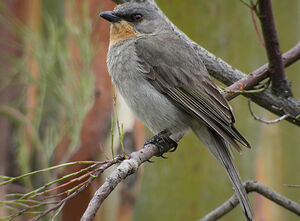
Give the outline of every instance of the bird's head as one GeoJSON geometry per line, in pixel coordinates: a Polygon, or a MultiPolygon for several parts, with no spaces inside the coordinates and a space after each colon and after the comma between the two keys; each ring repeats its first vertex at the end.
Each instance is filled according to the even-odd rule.
{"type": "Polygon", "coordinates": [[[112,11],[107,11],[100,14],[101,17],[109,21],[112,25],[112,29],[116,29],[115,32],[126,32],[127,36],[138,35],[159,33],[168,30],[169,26],[162,17],[162,16],[154,6],[148,3],[142,1],[140,2],[130,2],[119,5],[112,11]]]}

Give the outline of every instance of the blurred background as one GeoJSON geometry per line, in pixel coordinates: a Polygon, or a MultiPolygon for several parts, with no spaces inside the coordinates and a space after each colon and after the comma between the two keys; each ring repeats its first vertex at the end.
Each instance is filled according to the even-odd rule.
{"type": "MultiPolygon", "coordinates": [[[[105,62],[109,36],[109,24],[97,16],[99,12],[113,9],[115,5],[109,0],[1,0],[0,5],[0,175],[15,176],[31,171],[67,162],[82,160],[103,160],[105,154],[111,157],[111,117],[116,112],[125,132],[124,142],[128,152],[141,147],[145,138],[150,137],[151,133],[135,120],[119,96],[114,106],[113,99],[115,93],[110,81],[105,62]]],[[[95,220],[112,221],[140,220],[197,220],[222,203],[233,194],[231,185],[224,171],[193,134],[189,133],[182,139],[176,152],[167,154],[168,159],[155,158],[155,164],[146,163],[139,173],[130,177],[111,194],[98,213],[95,220]]],[[[175,24],[192,39],[214,54],[245,73],[249,73],[267,62],[265,52],[259,42],[252,23],[250,10],[239,1],[201,0],[157,0],[158,5],[175,24]]],[[[246,150],[240,155],[235,153],[235,161],[244,180],[256,180],[284,195],[296,201],[300,202],[300,189],[287,187],[286,184],[300,184],[300,152],[299,127],[284,121],[273,125],[265,125],[254,120],[249,112],[246,98],[240,96],[231,102],[237,121],[236,126],[252,145],[252,150],[246,150]]],[[[283,1],[273,0],[274,13],[282,51],[287,51],[299,41],[300,33],[300,0],[283,1]]],[[[257,220],[298,220],[296,216],[258,195],[252,193],[251,198],[257,220]]],[[[81,168],[77,167],[54,173],[48,173],[23,180],[0,189],[0,200],[4,200],[7,193],[24,192],[81,168]]],[[[100,179],[66,205],[57,220],[79,220],[94,192],[105,178],[104,174],[100,179]]],[[[300,63],[298,62],[287,69],[288,78],[292,83],[292,89],[296,98],[300,98],[300,63]]],[[[221,220],[243,220],[243,215],[239,207],[221,220]]],[[[253,104],[255,113],[265,119],[272,119],[276,116],[253,104]]],[[[0,207],[0,217],[5,216],[8,212],[4,207],[0,207]]],[[[119,146],[117,133],[114,131],[115,149],[119,146]]],[[[18,220],[29,220],[30,216],[15,219],[18,220]]]]}

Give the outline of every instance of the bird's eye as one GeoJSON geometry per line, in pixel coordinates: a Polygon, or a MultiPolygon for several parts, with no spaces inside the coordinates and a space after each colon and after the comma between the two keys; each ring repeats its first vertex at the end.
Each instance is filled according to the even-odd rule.
{"type": "Polygon", "coordinates": [[[138,22],[142,21],[142,17],[143,18],[141,14],[133,14],[132,16],[132,20],[136,22],[138,22]]]}

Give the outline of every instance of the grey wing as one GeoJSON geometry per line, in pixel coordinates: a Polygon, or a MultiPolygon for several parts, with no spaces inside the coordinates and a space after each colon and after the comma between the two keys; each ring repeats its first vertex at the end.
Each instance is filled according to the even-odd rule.
{"type": "Polygon", "coordinates": [[[217,86],[210,78],[204,65],[192,48],[185,44],[182,40],[175,36],[171,36],[167,34],[160,34],[162,35],[144,36],[136,40],[135,44],[136,54],[138,58],[139,69],[156,89],[167,96],[171,100],[180,108],[194,117],[197,118],[222,137],[239,151],[241,150],[239,143],[250,148],[249,144],[246,140],[235,128],[233,124],[235,120],[230,107],[227,101],[220,92],[217,86]]]}

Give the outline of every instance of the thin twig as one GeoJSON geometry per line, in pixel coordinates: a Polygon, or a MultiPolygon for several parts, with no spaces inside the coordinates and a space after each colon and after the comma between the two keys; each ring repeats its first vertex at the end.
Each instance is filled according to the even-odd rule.
{"type": "Polygon", "coordinates": [[[240,0],[240,2],[250,9],[251,9],[251,5],[246,1],[244,0],[240,0]]]}
{"type": "MultiPolygon", "coordinates": [[[[67,186],[75,182],[81,181],[83,179],[91,175],[89,174],[97,171],[99,169],[97,168],[92,171],[90,171],[78,177],[74,178],[67,182],[54,187],[55,188],[48,189],[42,192],[37,192],[33,195],[29,197],[30,199],[38,197],[42,195],[48,194],[59,189],[67,186]]],[[[88,171],[90,167],[88,168],[86,168],[79,171],[78,172],[77,174],[88,171]]],[[[43,185],[44,189],[48,187],[47,185],[43,185]]],[[[66,175],[68,176],[64,176],[65,178],[66,179],[70,177],[70,176],[66,175]]],[[[74,174],[73,172],[72,174],[74,174]]]]}
{"type": "Polygon", "coordinates": [[[104,165],[102,165],[94,176],[93,176],[89,178],[87,183],[79,188],[74,192],[62,200],[54,206],[44,211],[40,214],[32,219],[30,220],[32,221],[36,221],[45,216],[51,212],[56,210],[60,208],[61,206],[84,190],[85,190],[88,185],[93,182],[93,180],[103,173],[103,171],[115,164],[115,162],[119,162],[124,157],[117,157],[117,159],[111,161],[104,165]]]}
{"type": "Polygon", "coordinates": [[[286,184],[285,186],[293,188],[300,188],[300,185],[296,185],[286,184]]]}
{"type": "Polygon", "coordinates": [[[230,212],[232,210],[239,204],[239,200],[237,199],[236,195],[233,195],[225,202],[220,206],[214,210],[207,214],[202,218],[198,221],[214,221],[219,219],[230,212]]]}
{"type": "Polygon", "coordinates": [[[106,160],[110,160],[110,159],[105,152],[103,147],[101,143],[99,145],[99,149],[101,153],[102,155],[103,153],[103,157],[104,156],[106,160]]]}
{"type": "Polygon", "coordinates": [[[254,12],[256,12],[257,14],[256,5],[251,4],[250,8],[252,21],[254,26],[254,28],[257,34],[259,40],[262,46],[266,49],[266,47],[261,35],[258,29],[257,23],[255,17],[254,12]]]}
{"type": "Polygon", "coordinates": [[[246,94],[257,93],[265,91],[268,87],[269,89],[270,81],[269,79],[267,82],[256,89],[244,90],[228,90],[228,88],[222,88],[224,92],[228,94],[233,94],[231,93],[235,94],[239,93],[240,94],[246,94]]]}
{"type": "Polygon", "coordinates": [[[18,217],[23,214],[27,212],[29,209],[27,208],[25,209],[24,209],[12,215],[4,217],[0,217],[0,220],[3,221],[1,220],[5,221],[3,220],[8,221],[12,220],[17,217],[18,217]]]}
{"type": "MultiPolygon", "coordinates": [[[[248,75],[244,78],[237,81],[228,87],[227,86],[226,90],[231,91],[240,90],[244,91],[252,88],[260,82],[265,79],[269,76],[269,71],[268,64],[265,64],[259,68],[248,75]]],[[[288,51],[282,55],[283,61],[284,66],[287,67],[294,63],[295,62],[300,59],[300,42],[298,42],[295,46],[288,51]]],[[[228,101],[234,98],[240,94],[238,93],[232,93],[228,94],[224,94],[228,101]]]]}
{"type": "Polygon", "coordinates": [[[21,175],[17,177],[11,177],[1,176],[0,178],[8,180],[6,181],[2,182],[1,181],[0,186],[6,185],[6,184],[14,182],[24,178],[27,177],[40,173],[57,169],[69,166],[78,165],[86,165],[98,163],[100,162],[92,161],[80,161],[76,162],[73,162],[62,164],[56,166],[50,167],[43,169],[31,172],[21,175]]]}
{"type": "Polygon", "coordinates": [[[50,221],[55,221],[56,216],[57,217],[64,207],[66,203],[65,201],[58,209],[55,213],[51,218],[50,221]]]}
{"type": "MultiPolygon", "coordinates": [[[[69,184],[69,182],[65,183],[48,190],[44,191],[42,190],[44,190],[53,185],[54,184],[58,183],[72,177],[88,171],[93,168],[103,164],[104,162],[100,162],[92,165],[76,172],[69,174],[66,175],[56,180],[50,182],[28,193],[24,194],[21,198],[22,199],[30,198],[31,199],[44,194],[47,193],[51,192],[58,189],[63,186],[65,186],[69,184]],[[43,191],[42,193],[39,191],[43,191]]],[[[83,174],[82,176],[74,178],[76,180],[77,180],[81,177],[86,175],[87,174],[83,174]]]]}
{"type": "MultiPolygon", "coordinates": [[[[248,193],[255,192],[265,197],[288,210],[300,216],[300,205],[297,203],[281,195],[269,188],[262,184],[258,182],[252,181],[248,181],[244,183],[244,185],[247,192],[248,193]]],[[[239,203],[238,199],[237,199],[236,195],[234,195],[231,197],[225,202],[217,208],[212,211],[199,220],[200,221],[213,221],[218,219],[222,217],[228,213],[236,207],[239,203]]]]}
{"type": "Polygon", "coordinates": [[[251,100],[248,100],[248,104],[249,110],[254,119],[262,123],[267,124],[274,124],[279,122],[285,119],[291,115],[287,114],[286,114],[276,119],[272,120],[265,120],[255,115],[251,107],[251,100]]]}

